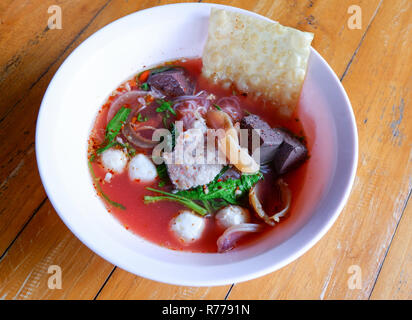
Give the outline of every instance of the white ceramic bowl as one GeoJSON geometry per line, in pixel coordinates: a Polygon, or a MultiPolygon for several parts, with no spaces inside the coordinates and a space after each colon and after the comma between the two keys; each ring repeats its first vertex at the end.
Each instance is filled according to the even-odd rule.
{"type": "MultiPolygon", "coordinates": [[[[297,200],[300,214],[290,218],[287,227],[276,228],[259,242],[225,254],[205,254],[173,251],[148,242],[126,230],[120,223],[109,214],[93,188],[87,164],[87,140],[98,110],[110,92],[126,79],[144,67],[181,57],[201,56],[207,34],[208,18],[212,4],[195,4],[191,3],[162,6],[140,11],[115,21],[97,32],[85,41],[66,59],[53,78],[43,99],[38,118],[36,136],[36,154],[41,178],[50,200],[63,221],[82,242],[105,259],[125,270],[144,277],[163,282],[182,285],[203,286],[220,285],[252,279],[281,268],[301,255],[311,247],[326,233],[338,216],[348,198],[355,174],[357,159],[357,134],[355,120],[349,100],[338,78],[318,53],[312,49],[308,72],[302,94],[300,111],[304,128],[312,132],[312,154],[307,172],[307,185],[303,186],[305,197],[297,200]]],[[[269,20],[254,13],[231,7],[219,6],[226,9],[239,11],[269,20]]]]}

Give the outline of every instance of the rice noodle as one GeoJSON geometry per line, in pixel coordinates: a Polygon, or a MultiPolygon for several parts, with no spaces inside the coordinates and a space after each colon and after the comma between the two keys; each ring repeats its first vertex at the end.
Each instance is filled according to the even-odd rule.
{"type": "MultiPolygon", "coordinates": [[[[195,96],[182,96],[174,100],[173,108],[180,116],[179,120],[183,121],[184,127],[187,129],[191,127],[194,121],[203,118],[210,108],[212,102],[205,97],[195,96]]],[[[203,96],[206,92],[202,92],[203,96]]]]}
{"type": "Polygon", "coordinates": [[[196,110],[204,114],[208,111],[209,107],[210,109],[211,102],[205,98],[201,98],[197,99],[190,99],[184,100],[177,102],[173,105],[174,110],[178,110],[178,109],[186,106],[190,106],[190,109],[194,111],[195,110],[196,110]]]}
{"type": "Polygon", "coordinates": [[[268,216],[264,210],[262,205],[258,198],[257,194],[259,189],[259,182],[250,190],[249,195],[249,200],[259,217],[263,219],[266,223],[272,226],[279,222],[281,217],[282,217],[289,211],[291,202],[291,192],[287,184],[282,179],[278,179],[277,182],[281,192],[281,196],[284,207],[283,209],[270,216],[268,216]]]}
{"type": "Polygon", "coordinates": [[[144,98],[143,97],[139,97],[137,100],[140,104],[145,105],[146,105],[146,102],[144,98]]]}
{"type": "Polygon", "coordinates": [[[239,121],[243,118],[244,114],[244,112],[240,106],[240,101],[238,97],[236,96],[233,96],[229,97],[224,97],[218,100],[216,104],[220,106],[222,110],[223,111],[230,115],[234,122],[235,121],[239,121]]]}
{"type": "Polygon", "coordinates": [[[202,90],[203,91],[200,91],[194,95],[185,95],[177,97],[172,101],[177,102],[187,100],[191,100],[207,98],[208,93],[206,91],[202,90]]]}
{"type": "Polygon", "coordinates": [[[230,97],[226,97],[220,98],[217,102],[218,105],[225,104],[227,103],[232,104],[239,108],[240,108],[240,102],[238,97],[236,96],[232,96],[230,97]]]}
{"type": "Polygon", "coordinates": [[[248,223],[237,224],[226,229],[222,235],[218,238],[217,242],[218,252],[222,253],[233,249],[237,241],[243,236],[248,233],[257,232],[261,231],[263,227],[260,224],[248,223]]]}

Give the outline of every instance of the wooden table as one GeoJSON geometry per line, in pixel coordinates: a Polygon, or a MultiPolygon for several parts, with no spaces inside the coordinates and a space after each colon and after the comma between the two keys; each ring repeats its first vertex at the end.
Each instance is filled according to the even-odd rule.
{"type": "Polygon", "coordinates": [[[134,1],[120,0],[2,0],[0,4],[0,215],[0,299],[412,299],[412,203],[408,204],[412,185],[411,149],[412,101],[412,2],[408,0],[298,0],[220,1],[224,3],[257,12],[289,26],[316,33],[313,45],[328,62],[341,80],[353,105],[359,133],[359,161],[355,183],[348,203],[337,221],[324,238],[302,257],[280,270],[258,279],[239,284],[203,288],[166,285],[135,276],[107,262],[86,248],[66,227],[55,212],[46,196],[37,171],[34,148],[35,124],[40,103],[51,78],[67,56],[87,37],[108,23],[135,11],[170,2],[149,0],[134,1]],[[48,8],[56,4],[62,8],[62,29],[48,29],[49,16],[48,8]],[[62,289],[49,289],[50,265],[59,265],[62,271],[62,289]],[[361,29],[350,28],[348,22],[355,13],[348,10],[352,4],[361,8],[361,29]]]}

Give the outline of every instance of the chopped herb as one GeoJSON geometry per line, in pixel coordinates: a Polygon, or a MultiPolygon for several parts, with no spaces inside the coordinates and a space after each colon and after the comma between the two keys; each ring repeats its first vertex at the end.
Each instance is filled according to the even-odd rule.
{"type": "Polygon", "coordinates": [[[149,86],[147,82],[143,83],[140,87],[142,90],[147,91],[149,90],[149,86]]]}
{"type": "Polygon", "coordinates": [[[152,75],[166,71],[167,71],[174,68],[176,66],[170,65],[166,66],[165,66],[157,68],[151,69],[151,71],[150,75],[152,75]]]}
{"type": "Polygon", "coordinates": [[[222,109],[219,105],[215,104],[212,105],[218,110],[221,111],[222,109]]]}
{"type": "Polygon", "coordinates": [[[173,115],[177,115],[176,114],[175,110],[171,107],[172,103],[162,100],[157,100],[157,103],[161,105],[157,108],[156,107],[156,112],[164,112],[168,111],[172,113],[173,115]]]}
{"type": "Polygon", "coordinates": [[[146,115],[143,119],[143,117],[139,112],[137,116],[137,121],[142,122],[144,122],[148,120],[148,118],[146,115]]]}
{"type": "Polygon", "coordinates": [[[106,128],[105,140],[98,150],[96,152],[96,155],[93,155],[90,156],[90,161],[95,161],[95,156],[99,155],[109,148],[120,145],[122,147],[127,149],[130,155],[134,155],[135,151],[128,143],[124,144],[118,143],[120,142],[115,141],[116,136],[118,135],[124,123],[127,119],[131,111],[132,110],[124,107],[121,108],[112,119],[111,119],[106,128]]]}
{"type": "MultiPolygon", "coordinates": [[[[177,201],[197,212],[204,215],[197,210],[208,212],[213,212],[224,206],[231,204],[241,204],[241,199],[263,176],[260,172],[252,175],[242,175],[240,179],[228,179],[223,182],[220,178],[229,168],[229,166],[225,166],[213,181],[206,185],[196,187],[189,190],[182,190],[174,194],[154,189],[146,188],[149,190],[164,194],[166,196],[159,196],[155,197],[147,196],[144,197],[146,203],[165,200],[177,201]],[[198,204],[194,201],[200,201],[203,205],[203,207],[198,204]],[[204,192],[207,188],[208,192],[204,192]]],[[[161,178],[165,172],[167,175],[167,169],[165,165],[163,167],[158,165],[158,174],[161,178]]]]}
{"type": "Polygon", "coordinates": [[[123,206],[123,205],[112,200],[103,192],[98,179],[95,174],[92,165],[91,160],[89,160],[88,163],[89,168],[91,172],[94,183],[99,194],[101,194],[104,199],[110,204],[115,207],[117,207],[123,210],[127,209],[123,206]]]}
{"type": "Polygon", "coordinates": [[[136,155],[136,150],[131,146],[130,145],[130,144],[126,142],[125,144],[121,144],[122,147],[127,149],[127,150],[129,154],[129,156],[131,156],[132,157],[136,155]]]}
{"type": "Polygon", "coordinates": [[[207,210],[190,199],[171,193],[147,187],[146,189],[157,193],[163,194],[163,196],[144,196],[144,201],[146,204],[164,200],[168,200],[173,201],[180,203],[184,205],[190,209],[203,216],[207,214],[208,212],[207,210]]]}
{"type": "Polygon", "coordinates": [[[165,163],[159,164],[161,165],[156,166],[157,175],[158,175],[160,179],[164,180],[168,180],[169,178],[167,171],[167,168],[165,163]]]}
{"type": "Polygon", "coordinates": [[[175,125],[176,124],[172,124],[171,128],[170,132],[171,130],[171,139],[172,137],[171,146],[171,150],[173,151],[175,147],[175,146],[179,133],[175,125]]]}
{"type": "Polygon", "coordinates": [[[160,106],[156,108],[156,112],[160,113],[163,112],[164,114],[163,118],[162,120],[165,128],[167,128],[167,119],[171,117],[170,116],[169,112],[173,114],[174,115],[176,115],[176,113],[174,109],[172,107],[172,103],[162,100],[157,100],[157,103],[161,105],[160,106]]]}
{"type": "Polygon", "coordinates": [[[176,193],[178,195],[194,200],[217,200],[215,199],[223,200],[231,204],[239,204],[241,199],[257,182],[263,178],[263,176],[260,172],[256,174],[244,174],[238,179],[228,179],[224,181],[220,180],[222,173],[217,176],[214,180],[207,185],[208,192],[205,193],[202,185],[188,190],[183,190],[176,193]]]}
{"type": "Polygon", "coordinates": [[[212,212],[215,211],[219,210],[219,209],[228,205],[230,204],[226,201],[222,199],[212,199],[207,201],[213,209],[212,212]]]}
{"type": "Polygon", "coordinates": [[[131,111],[132,110],[124,107],[121,107],[121,108],[116,114],[110,121],[107,126],[106,131],[106,135],[105,137],[107,142],[112,142],[116,136],[117,136],[121,129],[124,123],[127,119],[131,111]]]}
{"type": "MultiPolygon", "coordinates": [[[[100,155],[102,153],[106,150],[112,147],[119,146],[122,148],[126,148],[128,152],[129,156],[133,157],[136,153],[136,150],[132,147],[131,147],[129,143],[127,143],[123,144],[117,141],[114,141],[104,146],[99,148],[96,152],[96,155],[100,155]]],[[[90,156],[90,160],[93,162],[95,160],[95,156],[94,154],[90,156]]]]}
{"type": "Polygon", "coordinates": [[[99,148],[96,152],[97,155],[99,155],[108,149],[117,145],[118,145],[120,144],[116,141],[113,141],[99,148]]]}
{"type": "Polygon", "coordinates": [[[165,181],[160,181],[158,184],[159,187],[164,187],[166,185],[165,181]]]}

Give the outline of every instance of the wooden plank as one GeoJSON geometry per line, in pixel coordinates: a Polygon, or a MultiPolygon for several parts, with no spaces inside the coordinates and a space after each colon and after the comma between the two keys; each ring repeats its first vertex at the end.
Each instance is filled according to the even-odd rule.
{"type": "Polygon", "coordinates": [[[106,285],[104,286],[97,299],[112,300],[146,300],[160,300],[164,299],[177,300],[199,299],[203,300],[218,299],[224,299],[231,285],[226,286],[212,287],[190,287],[170,285],[153,281],[136,276],[118,268],[116,268],[106,285]]]}
{"type": "Polygon", "coordinates": [[[409,129],[412,123],[410,105],[412,99],[410,70],[405,66],[405,61],[412,61],[411,41],[412,33],[410,26],[412,12],[410,1],[384,1],[345,77],[343,83],[351,99],[358,125],[360,157],[356,179],[349,202],[334,226],[318,244],[302,257],[285,268],[257,280],[235,285],[228,299],[276,299],[303,298],[316,299],[367,299],[370,295],[389,245],[411,189],[411,156],[410,149],[411,133],[409,129]],[[361,289],[350,289],[348,282],[351,276],[349,266],[359,266],[361,273],[361,289]]]}
{"type": "Polygon", "coordinates": [[[53,62],[57,60],[67,46],[69,46],[87,24],[110,0],[94,0],[85,2],[80,0],[72,1],[67,0],[58,2],[50,0],[42,1],[28,1],[19,0],[7,2],[7,6],[0,8],[0,17],[1,21],[0,28],[0,94],[2,98],[0,104],[0,121],[14,108],[17,102],[21,100],[32,86],[40,78],[53,62]],[[56,4],[62,9],[62,30],[49,30],[48,25],[48,20],[51,15],[48,11],[48,7],[56,4]],[[76,17],[74,20],[69,17],[76,17]]]}
{"type": "Polygon", "coordinates": [[[67,228],[55,212],[48,200],[16,241],[12,247],[2,259],[0,265],[0,298],[5,299],[93,299],[104,281],[113,269],[112,265],[93,253],[78,240],[67,228]],[[56,273],[52,270],[49,274],[49,267],[55,265],[61,268],[62,289],[50,289],[48,285],[49,278],[56,273]]]}
{"type": "MultiPolygon", "coordinates": [[[[44,190],[41,184],[37,169],[34,148],[34,143],[32,142],[25,148],[18,149],[18,159],[13,170],[2,181],[0,188],[0,256],[11,243],[23,226],[36,211],[46,197],[44,190]]],[[[7,159],[10,161],[13,159],[7,159]]]]}
{"type": "Polygon", "coordinates": [[[54,3],[50,1],[35,2],[19,1],[2,2],[0,9],[0,61],[0,93],[2,97],[0,104],[0,121],[1,125],[0,138],[3,142],[0,152],[0,255],[8,247],[18,232],[46,197],[39,178],[35,161],[34,144],[35,124],[40,103],[48,84],[62,59],[53,64],[54,60],[65,52],[64,58],[69,54],[64,50],[79,34],[83,28],[106,2],[100,1],[90,1],[88,5],[77,1],[65,1],[58,3],[63,12],[63,16],[74,22],[65,24],[63,30],[46,30],[48,16],[47,8],[54,3]],[[70,13],[77,19],[70,19],[70,13]]]}
{"type": "Polygon", "coordinates": [[[372,292],[371,299],[381,299],[412,300],[412,240],[410,231],[412,227],[412,204],[410,199],[407,206],[407,207],[403,214],[399,224],[378,278],[374,288],[372,292]]]}
{"type": "MultiPolygon", "coordinates": [[[[8,247],[14,238],[36,209],[45,198],[45,194],[36,167],[34,149],[35,126],[40,103],[50,81],[60,65],[69,54],[84,40],[93,33],[105,25],[129,13],[154,5],[155,1],[144,1],[143,3],[131,2],[121,6],[122,2],[118,2],[109,13],[103,14],[103,9],[98,15],[98,21],[93,20],[91,24],[79,34],[69,30],[63,31],[72,34],[74,38],[67,39],[67,35],[62,35],[61,43],[56,38],[56,47],[59,47],[61,56],[54,62],[47,60],[48,55],[42,55],[38,59],[45,59],[49,62],[36,72],[43,74],[40,78],[30,85],[30,89],[15,106],[8,105],[8,112],[1,124],[0,138],[3,146],[0,150],[0,241],[0,255],[8,247]],[[69,47],[65,47],[66,40],[74,41],[69,47]]],[[[89,23],[90,16],[76,14],[85,6],[84,2],[69,2],[67,10],[63,10],[67,21],[76,20],[75,28],[83,19],[83,27],[89,23]]],[[[19,83],[10,78],[6,78],[8,85],[19,85],[19,83]]],[[[21,10],[28,15],[23,19],[30,19],[30,11],[26,12],[23,5],[21,10]]],[[[9,17],[12,21],[22,19],[21,15],[9,17]]],[[[19,28],[15,30],[11,28],[10,32],[18,36],[19,28]]],[[[45,37],[43,46],[52,46],[45,37]]],[[[32,20],[41,19],[35,15],[38,11],[34,11],[32,20]]],[[[32,46],[29,51],[44,50],[32,46]]],[[[10,95],[3,94],[1,103],[5,103],[5,98],[10,95]]],[[[62,30],[49,30],[49,32],[55,32],[59,34],[62,30]]],[[[69,29],[72,25],[68,23],[63,29],[69,29]]],[[[38,24],[34,23],[28,25],[37,28],[38,24]]],[[[26,59],[35,59],[30,54],[26,59]]],[[[30,73],[30,67],[24,73],[30,73]]],[[[18,10],[13,7],[10,11],[18,10]]],[[[92,7],[91,3],[85,7],[92,7]]],[[[0,48],[6,47],[3,43],[0,48]]],[[[47,6],[44,11],[47,13],[47,6]]]]}

